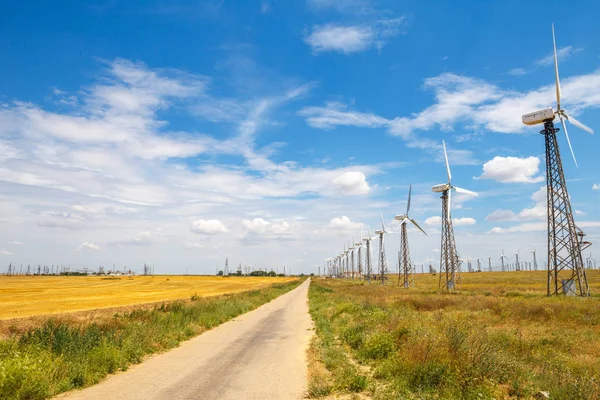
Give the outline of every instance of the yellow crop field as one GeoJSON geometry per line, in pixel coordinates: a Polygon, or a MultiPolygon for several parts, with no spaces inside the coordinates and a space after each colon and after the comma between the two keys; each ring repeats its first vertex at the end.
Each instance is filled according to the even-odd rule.
{"type": "Polygon", "coordinates": [[[286,282],[295,279],[284,277],[239,277],[195,276],[139,276],[131,277],[29,276],[0,276],[0,320],[65,313],[156,302],[168,300],[188,299],[194,294],[201,297],[259,289],[275,283],[286,282]]]}

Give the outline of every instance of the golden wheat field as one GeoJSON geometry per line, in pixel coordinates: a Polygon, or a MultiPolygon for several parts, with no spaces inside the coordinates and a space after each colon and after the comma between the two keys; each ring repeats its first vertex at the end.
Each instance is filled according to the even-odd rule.
{"type": "Polygon", "coordinates": [[[275,283],[286,282],[295,278],[279,277],[238,277],[182,276],[89,277],[73,276],[0,276],[0,320],[98,309],[189,298],[193,295],[204,297],[262,288],[275,283]]]}

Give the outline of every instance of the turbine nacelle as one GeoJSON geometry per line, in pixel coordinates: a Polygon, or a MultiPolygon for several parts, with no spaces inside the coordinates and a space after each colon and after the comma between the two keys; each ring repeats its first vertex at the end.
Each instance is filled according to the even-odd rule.
{"type": "Polygon", "coordinates": [[[377,230],[374,232],[376,235],[380,235],[386,233],[382,230],[377,230]]]}
{"type": "Polygon", "coordinates": [[[394,217],[395,220],[402,221],[409,217],[405,214],[399,214],[394,217]]]}
{"type": "Polygon", "coordinates": [[[433,186],[432,189],[433,192],[440,193],[450,190],[452,187],[450,184],[446,183],[445,184],[441,184],[433,186]]]}
{"type": "Polygon", "coordinates": [[[550,107],[544,109],[535,111],[522,116],[522,122],[527,125],[536,125],[542,123],[547,120],[554,120],[555,116],[554,110],[550,107]]]}

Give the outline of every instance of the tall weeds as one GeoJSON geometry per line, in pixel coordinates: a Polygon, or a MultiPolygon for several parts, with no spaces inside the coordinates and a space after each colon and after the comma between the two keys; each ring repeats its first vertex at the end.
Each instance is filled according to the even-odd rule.
{"type": "Polygon", "coordinates": [[[313,367],[322,362],[326,370],[311,377],[312,396],[362,391],[376,399],[476,399],[531,398],[541,391],[549,391],[551,399],[600,399],[600,298],[548,298],[538,294],[510,296],[473,293],[438,294],[431,291],[337,281],[314,280],[309,291],[310,309],[316,324],[318,337],[313,341],[312,350],[323,358],[313,361],[313,367]],[[366,384],[354,390],[337,376],[349,365],[363,378],[366,384]],[[331,362],[331,354],[335,354],[335,362],[331,362]]]}

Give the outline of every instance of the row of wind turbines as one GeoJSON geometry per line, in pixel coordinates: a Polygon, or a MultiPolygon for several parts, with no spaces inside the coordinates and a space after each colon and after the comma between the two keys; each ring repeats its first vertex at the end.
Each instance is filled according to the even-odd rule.
{"type": "MultiPolygon", "coordinates": [[[[556,133],[561,129],[554,126],[555,118],[559,120],[576,167],[578,166],[565,121],[593,135],[593,129],[576,120],[572,114],[567,114],[561,105],[562,92],[560,83],[554,26],[552,25],[554,72],[556,95],[556,110],[549,107],[522,115],[522,121],[526,126],[544,125],[540,133],[544,136],[546,159],[547,219],[548,225],[547,274],[547,294],[589,297],[590,293],[585,269],[590,269],[592,264],[591,255],[584,263],[583,252],[592,244],[585,239],[585,234],[575,223],[567,187],[556,133]]],[[[445,143],[443,142],[448,181],[432,188],[434,192],[441,193],[442,205],[442,222],[440,256],[440,289],[453,290],[459,282],[460,260],[456,248],[451,216],[451,194],[453,190],[469,195],[478,196],[475,192],[453,186],[451,182],[452,177],[448,160],[445,143]]],[[[352,245],[341,253],[327,260],[328,265],[334,276],[354,276],[354,252],[358,248],[358,275],[362,277],[360,250],[366,247],[366,277],[369,281],[373,277],[385,284],[388,269],[385,256],[384,237],[387,232],[382,218],[382,228],[374,233],[378,236],[364,238],[361,242],[352,245]],[[378,274],[373,275],[371,251],[371,241],[379,236],[378,274]]],[[[406,214],[395,216],[401,223],[401,248],[399,254],[399,281],[406,287],[410,287],[413,268],[410,262],[406,225],[409,221],[425,233],[409,215],[411,190],[409,188],[409,197],[406,214]]],[[[500,259],[503,270],[505,265],[506,256],[502,254],[500,259]]],[[[520,267],[517,252],[515,265],[520,267]]],[[[534,265],[538,264],[534,254],[534,265]]]]}
{"type": "MultiPolygon", "coordinates": [[[[381,228],[375,231],[375,236],[371,236],[370,230],[367,237],[362,237],[361,241],[344,247],[344,251],[336,256],[327,259],[327,270],[331,276],[355,279],[377,280],[385,284],[389,272],[385,248],[385,235],[396,233],[387,229],[381,214],[381,228]],[[372,243],[373,239],[378,239],[377,270],[373,270],[372,243]],[[361,253],[363,248],[365,249],[365,265],[363,270],[363,257],[361,253]]],[[[451,191],[478,197],[478,193],[453,185],[451,172],[444,140],[442,144],[444,154],[448,182],[433,186],[431,191],[441,193],[442,205],[442,216],[440,272],[440,288],[453,289],[459,278],[461,260],[459,258],[454,237],[451,214],[451,191]]],[[[394,219],[400,223],[400,249],[398,255],[399,276],[398,284],[408,288],[414,285],[414,277],[415,267],[411,262],[410,256],[407,224],[411,223],[424,234],[428,235],[414,219],[409,216],[411,203],[412,191],[412,184],[409,188],[406,213],[396,215],[394,219]]]]}

